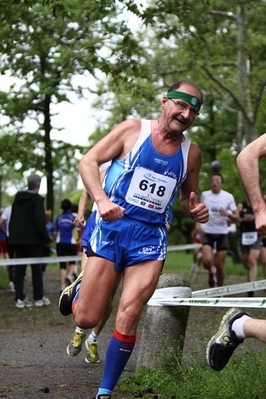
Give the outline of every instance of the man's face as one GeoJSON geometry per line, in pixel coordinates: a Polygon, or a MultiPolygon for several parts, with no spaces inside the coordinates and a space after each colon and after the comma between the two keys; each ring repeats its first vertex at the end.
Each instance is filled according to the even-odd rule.
{"type": "Polygon", "coordinates": [[[211,181],[211,191],[216,194],[217,194],[221,191],[223,184],[221,176],[217,175],[213,175],[211,181]]]}
{"type": "MultiPolygon", "coordinates": [[[[198,109],[187,102],[183,100],[175,99],[169,99],[165,96],[162,101],[163,116],[167,123],[167,127],[173,132],[181,133],[188,129],[194,121],[198,113],[198,109]]],[[[196,97],[200,98],[198,90],[192,86],[184,84],[176,91],[184,92],[196,97]]]]}

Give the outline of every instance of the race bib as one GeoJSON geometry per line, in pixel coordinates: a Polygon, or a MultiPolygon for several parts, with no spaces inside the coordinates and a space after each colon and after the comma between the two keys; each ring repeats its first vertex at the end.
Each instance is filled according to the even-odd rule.
{"type": "Polygon", "coordinates": [[[159,174],[149,170],[142,167],[136,167],[133,174],[132,179],[127,192],[126,197],[126,201],[130,204],[152,211],[159,213],[163,213],[171,197],[176,185],[176,180],[170,177],[159,174]]]}
{"type": "Polygon", "coordinates": [[[258,233],[256,232],[244,232],[246,233],[242,233],[242,245],[251,245],[255,243],[257,241],[258,237],[258,233]]]}

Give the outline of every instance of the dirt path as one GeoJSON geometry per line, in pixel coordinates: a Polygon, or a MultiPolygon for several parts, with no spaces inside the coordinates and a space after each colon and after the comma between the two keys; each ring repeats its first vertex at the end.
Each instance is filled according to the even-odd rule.
{"type": "MultiPolygon", "coordinates": [[[[90,365],[84,362],[85,350],[76,358],[70,358],[66,353],[66,347],[74,331],[74,322],[72,316],[62,317],[58,310],[59,286],[56,267],[46,272],[45,277],[46,296],[50,298],[52,305],[44,308],[16,309],[14,301],[14,295],[6,290],[0,290],[0,398],[15,399],[36,399],[40,398],[55,399],[90,399],[94,397],[100,382],[104,359],[104,354],[113,330],[115,311],[110,319],[100,338],[100,356],[102,361],[98,364],[90,365]]],[[[192,358],[205,362],[205,349],[207,341],[215,331],[226,309],[208,308],[191,308],[189,318],[186,335],[184,351],[184,362],[192,358]]],[[[124,374],[128,376],[134,373],[139,346],[138,342],[124,374]]],[[[114,398],[121,399],[132,399],[132,394],[116,390],[114,398]]],[[[198,282],[194,284],[193,289],[201,289],[206,287],[205,280],[201,275],[198,282]]],[[[26,284],[26,291],[31,299],[30,276],[29,268],[26,284]]],[[[245,344],[240,349],[238,355],[243,355],[246,350],[250,350],[250,346],[245,344]]],[[[264,317],[263,311],[251,312],[259,317],[264,317]]],[[[232,278],[232,283],[245,281],[243,280],[236,280],[232,278]]],[[[261,292],[257,292],[256,296],[266,296],[261,292]]],[[[139,329],[139,339],[142,333],[139,329]]],[[[259,344],[255,347],[259,349],[259,344]]]]}

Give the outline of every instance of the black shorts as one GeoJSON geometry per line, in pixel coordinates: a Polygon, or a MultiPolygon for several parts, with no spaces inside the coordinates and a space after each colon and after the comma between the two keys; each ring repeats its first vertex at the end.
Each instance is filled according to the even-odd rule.
{"type": "Polygon", "coordinates": [[[203,236],[202,244],[211,246],[214,250],[214,247],[217,251],[228,250],[229,246],[228,234],[212,234],[204,233],[203,236]]]}
{"type": "MultiPolygon", "coordinates": [[[[57,243],[56,246],[57,256],[73,256],[77,255],[76,246],[76,244],[66,243],[57,243]]],[[[59,268],[62,269],[66,269],[67,265],[67,262],[60,262],[59,264],[59,268]]],[[[74,264],[77,262],[73,261],[69,261],[68,264],[74,264]]]]}

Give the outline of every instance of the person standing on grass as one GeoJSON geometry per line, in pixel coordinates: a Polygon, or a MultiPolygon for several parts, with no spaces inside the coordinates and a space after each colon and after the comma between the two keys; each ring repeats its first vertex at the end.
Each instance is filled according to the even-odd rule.
{"type": "MultiPolygon", "coordinates": [[[[207,362],[210,367],[217,371],[222,370],[227,364],[237,347],[247,338],[254,338],[266,344],[266,320],[262,319],[255,319],[251,317],[241,309],[231,308],[223,317],[220,326],[216,334],[212,337],[208,343],[206,353],[207,362]]],[[[266,133],[265,133],[246,146],[240,153],[237,158],[237,164],[241,180],[246,193],[247,198],[252,208],[255,218],[255,226],[259,234],[266,235],[266,206],[260,185],[260,180],[259,159],[266,157],[266,133]]]]}
{"type": "Polygon", "coordinates": [[[65,289],[60,298],[60,312],[66,315],[74,311],[76,323],[82,328],[90,328],[97,324],[118,280],[123,277],[122,290],[116,317],[115,329],[107,350],[103,377],[95,399],[110,399],[114,389],[134,348],[138,324],[143,310],[156,288],[167,250],[167,225],[172,219],[171,207],[180,192],[180,204],[185,215],[201,223],[208,222],[208,210],[205,204],[198,202],[198,181],[201,164],[201,153],[199,148],[190,142],[183,132],[191,126],[199,112],[202,101],[202,93],[195,84],[185,81],[180,81],[173,84],[161,101],[162,112],[158,120],[127,120],[118,125],[88,152],[82,159],[79,165],[79,170],[86,190],[96,203],[100,217],[93,232],[87,251],[88,259],[83,277],[65,289]],[[107,174],[104,187],[102,187],[98,167],[108,161],[112,162],[107,174]]]}
{"type": "MultiPolygon", "coordinates": [[[[44,198],[38,194],[41,182],[41,177],[37,174],[31,174],[27,179],[28,189],[24,191],[18,191],[14,198],[9,225],[9,238],[8,242],[13,246],[15,258],[31,258],[42,257],[42,249],[43,245],[51,246],[52,242],[46,230],[46,225],[44,203],[44,198]]],[[[34,305],[40,307],[50,305],[50,300],[44,296],[42,263],[31,264],[34,305]]],[[[24,279],[27,265],[16,265],[14,275],[16,307],[19,308],[31,307],[33,304],[29,301],[24,292],[24,279]]]]}
{"type": "Polygon", "coordinates": [[[211,176],[211,189],[203,192],[201,196],[201,202],[205,203],[209,210],[209,221],[201,226],[203,231],[202,248],[202,264],[208,271],[208,284],[212,287],[216,286],[215,276],[215,272],[217,277],[217,286],[223,286],[224,284],[225,273],[224,266],[225,260],[229,246],[228,233],[228,218],[233,221],[237,220],[238,214],[236,203],[232,194],[222,189],[223,185],[223,175],[216,173],[211,176]]]}

